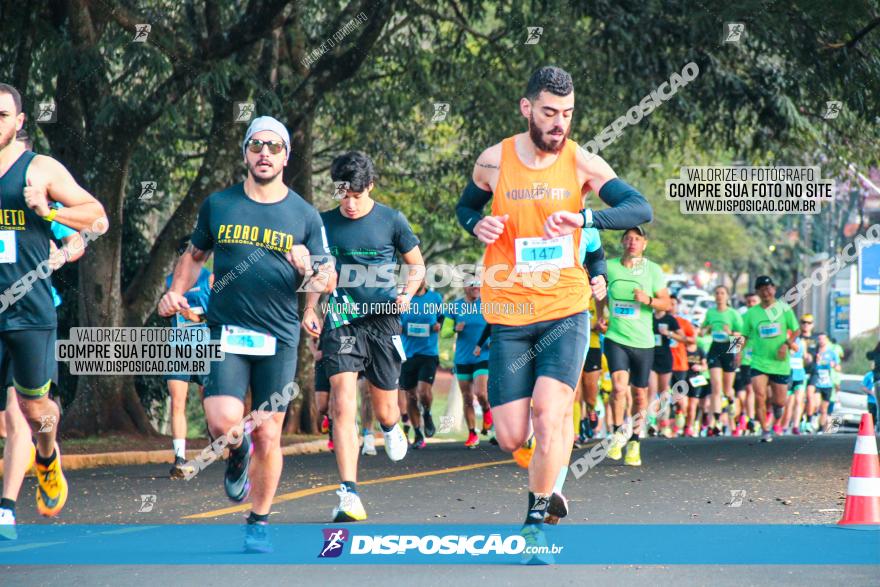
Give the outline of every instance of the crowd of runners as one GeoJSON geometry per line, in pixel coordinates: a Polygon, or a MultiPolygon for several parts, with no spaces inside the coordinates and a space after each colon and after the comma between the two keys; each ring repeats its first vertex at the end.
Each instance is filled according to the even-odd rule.
{"type": "MultiPolygon", "coordinates": [[[[461,395],[469,449],[488,439],[529,469],[522,531],[528,542],[540,543],[544,522],[556,523],[569,512],[563,489],[573,448],[595,437],[611,436],[607,457],[640,466],[640,440],[646,436],[706,436],[759,434],[765,442],[786,431],[820,433],[827,425],[841,359],[839,348],[777,298],[772,277],[758,276],[745,308],[732,309],[726,287],[715,288],[716,305],[699,325],[682,318],[658,264],[648,259],[651,206],[637,190],[623,181],[601,157],[589,154],[569,138],[574,102],[572,76],[557,67],[542,67],[531,76],[519,105],[528,129],[485,149],[476,160],[456,210],[461,227],[486,246],[482,262],[506,288],[469,280],[449,304],[426,286],[420,240],[402,213],[372,198],[378,177],[370,157],[356,150],[339,155],[330,166],[339,204],[321,213],[284,184],[282,171],[291,155],[288,129],[267,115],[253,120],[241,143],[246,180],[209,196],[201,206],[193,233],[180,243],[177,262],[157,309],[173,326],[206,328],[227,354],[205,377],[166,375],[172,403],[173,478],[188,478],[194,473],[185,453],[185,404],[190,381],[201,386],[205,418],[211,439],[226,438],[224,490],[230,500],[252,504],[246,520],[245,550],[262,553],[272,549],[267,529],[271,504],[282,474],[281,429],[288,402],[276,400],[295,381],[300,336],[306,335],[315,360],[314,378],[318,411],[336,459],[340,485],[328,520],[343,522],[366,520],[368,501],[357,486],[360,455],[375,455],[380,441],[392,462],[404,459],[409,449],[422,450],[438,430],[432,391],[439,363],[439,334],[447,320],[455,333],[454,373],[461,395]],[[347,275],[352,269],[379,269],[402,264],[409,269],[404,276],[377,270],[375,280],[353,286],[347,275]],[[621,238],[623,256],[606,260],[602,239],[621,238]],[[257,426],[245,416],[248,393],[251,407],[272,405],[257,426]],[[670,405],[671,387],[685,381],[688,394],[670,405]],[[590,191],[605,204],[599,209],[583,195],[590,191]],[[534,277],[553,273],[552,288],[534,277]],[[245,262],[246,278],[234,274],[245,262]],[[213,254],[213,274],[204,266],[213,254]]],[[[45,415],[59,416],[56,404],[47,398],[56,366],[52,352],[56,323],[48,280],[37,280],[33,291],[0,316],[3,374],[9,387],[0,536],[15,538],[15,502],[26,471],[35,462],[39,513],[57,516],[68,493],[53,429],[32,435],[45,415]]],[[[17,92],[0,85],[0,185],[4,220],[22,218],[21,226],[0,226],[0,233],[18,252],[17,261],[0,263],[0,284],[5,290],[49,255],[53,221],[83,231],[104,215],[101,206],[53,159],[28,152],[14,137],[24,121],[17,92]]]]}

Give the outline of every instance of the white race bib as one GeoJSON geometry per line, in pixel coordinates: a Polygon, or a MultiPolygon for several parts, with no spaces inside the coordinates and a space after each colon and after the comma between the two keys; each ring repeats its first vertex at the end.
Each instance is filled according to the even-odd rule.
{"type": "Polygon", "coordinates": [[[830,371],[825,369],[817,369],[817,386],[822,387],[831,387],[832,383],[830,373],[830,371]]]}
{"type": "Polygon", "coordinates": [[[0,233],[0,263],[16,263],[17,259],[16,238],[16,231],[12,230],[2,230],[0,233]]]}
{"type": "Polygon", "coordinates": [[[661,335],[659,334],[655,334],[654,337],[654,347],[658,347],[662,346],[662,342],[661,335]]]}
{"type": "Polygon", "coordinates": [[[698,375],[689,378],[690,384],[694,387],[698,387],[707,385],[707,379],[702,375],[698,375]]]}
{"type": "Polygon", "coordinates": [[[759,336],[762,338],[773,338],[779,336],[781,333],[781,325],[778,323],[771,323],[764,325],[759,325],[759,336]]]}
{"type": "Polygon", "coordinates": [[[276,338],[271,335],[254,331],[241,327],[224,325],[221,330],[221,337],[220,344],[223,351],[235,354],[267,356],[274,355],[276,348],[276,338]]]}
{"type": "Polygon", "coordinates": [[[407,359],[405,352],[400,335],[392,335],[392,341],[402,361],[405,362],[407,359]]]}
{"type": "Polygon", "coordinates": [[[790,357],[790,368],[793,370],[804,370],[804,361],[802,357],[790,357]]]}
{"type": "Polygon", "coordinates": [[[574,257],[573,238],[570,234],[561,237],[546,239],[539,237],[515,239],[516,268],[518,272],[531,272],[548,270],[552,267],[558,269],[574,267],[574,257]]]}
{"type": "Polygon", "coordinates": [[[424,338],[430,336],[430,324],[411,323],[407,323],[407,336],[424,338]]]}
{"type": "Polygon", "coordinates": [[[728,339],[728,334],[722,331],[717,333],[713,328],[712,336],[712,340],[716,342],[726,342],[728,339]]]}
{"type": "Polygon", "coordinates": [[[615,301],[612,302],[612,316],[616,318],[625,319],[636,319],[640,316],[641,304],[637,302],[621,301],[615,301]]]}

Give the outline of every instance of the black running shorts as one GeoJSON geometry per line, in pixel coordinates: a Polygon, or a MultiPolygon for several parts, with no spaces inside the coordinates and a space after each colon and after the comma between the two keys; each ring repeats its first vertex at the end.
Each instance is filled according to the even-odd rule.
{"type": "Polygon", "coordinates": [[[588,349],[586,360],[584,361],[583,372],[593,372],[601,370],[602,349],[598,347],[592,347],[588,349]]]}
{"type": "Polygon", "coordinates": [[[648,387],[649,377],[653,362],[654,348],[636,348],[620,344],[606,337],[604,351],[608,361],[609,371],[612,375],[618,371],[628,371],[630,375],[630,385],[641,388],[648,387]]]}
{"type": "Polygon", "coordinates": [[[322,331],[320,347],[323,353],[322,363],[328,379],[339,373],[363,371],[368,381],[375,387],[382,390],[397,390],[401,372],[402,350],[400,317],[396,315],[372,315],[333,329],[326,328],[322,331]]]}
{"type": "Polygon", "coordinates": [[[771,383],[779,384],[788,386],[789,379],[789,375],[771,374],[767,373],[751,368],[750,375],[752,379],[759,376],[767,376],[771,383]]]}
{"type": "Polygon", "coordinates": [[[315,362],[314,383],[314,388],[316,392],[325,392],[329,393],[331,388],[328,376],[327,376],[325,371],[323,359],[315,362]]]}
{"type": "MultiPolygon", "coordinates": [[[[205,376],[204,398],[216,396],[232,396],[243,402],[248,389],[252,391],[252,409],[256,410],[261,408],[266,411],[285,412],[294,389],[288,386],[294,383],[298,358],[296,345],[290,346],[277,340],[275,354],[268,356],[238,354],[226,352],[223,361],[212,361],[210,373],[205,376]]],[[[220,340],[220,328],[211,328],[212,340],[220,340]]]]}
{"type": "Polygon", "coordinates": [[[737,392],[745,391],[751,380],[751,369],[749,365],[742,365],[737,369],[734,381],[734,390],[737,392]]]}
{"type": "Polygon", "coordinates": [[[673,359],[670,351],[661,347],[655,347],[651,370],[659,374],[667,374],[672,372],[673,359]]]}
{"type": "MultiPolygon", "coordinates": [[[[53,378],[57,373],[57,365],[55,349],[56,329],[17,330],[0,332],[0,379],[6,387],[13,386],[21,397],[29,399],[38,399],[46,395],[50,390],[53,378]]],[[[2,406],[5,410],[5,401],[2,406]]]]}
{"type": "Polygon", "coordinates": [[[707,361],[709,369],[720,368],[727,373],[732,373],[736,371],[735,360],[736,354],[729,352],[731,346],[729,342],[722,342],[714,341],[711,345],[707,354],[707,361]]]}
{"type": "Polygon", "coordinates": [[[400,378],[400,388],[407,390],[414,389],[418,382],[424,382],[429,384],[433,384],[439,364],[439,357],[430,355],[421,355],[417,354],[407,358],[401,367],[400,378]]]}

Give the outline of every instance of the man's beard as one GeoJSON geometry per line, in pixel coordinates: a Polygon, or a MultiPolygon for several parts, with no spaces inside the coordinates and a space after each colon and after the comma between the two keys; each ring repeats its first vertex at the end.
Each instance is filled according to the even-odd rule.
{"type": "Polygon", "coordinates": [[[254,182],[260,185],[266,185],[272,183],[275,179],[283,171],[279,171],[270,177],[261,177],[256,174],[256,166],[251,166],[249,163],[248,167],[250,176],[253,178],[254,182]]]}
{"type": "Polygon", "coordinates": [[[558,144],[554,146],[544,140],[544,133],[538,127],[533,118],[530,115],[529,122],[529,134],[532,141],[539,150],[549,153],[556,154],[560,153],[565,145],[569,135],[571,128],[566,129],[563,135],[560,136],[560,139],[558,144]]]}
{"type": "Polygon", "coordinates": [[[6,136],[0,136],[0,150],[4,149],[14,142],[16,139],[17,134],[14,129],[6,136]]]}

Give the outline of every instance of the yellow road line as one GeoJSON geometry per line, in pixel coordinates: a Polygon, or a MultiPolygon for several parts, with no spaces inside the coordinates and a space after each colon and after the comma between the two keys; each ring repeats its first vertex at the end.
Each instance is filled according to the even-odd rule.
{"type": "MultiPolygon", "coordinates": [[[[500,465],[516,463],[514,459],[508,459],[474,464],[416,473],[406,474],[359,482],[359,486],[393,482],[454,473],[500,465]]],[[[272,503],[277,504],[338,489],[339,484],[333,484],[304,489],[276,496],[272,503]]],[[[186,516],[182,519],[202,519],[243,512],[250,510],[250,503],[186,516]]]]}

